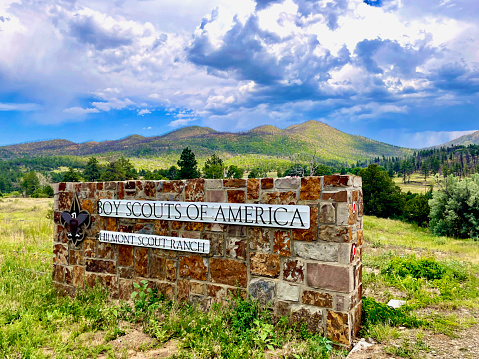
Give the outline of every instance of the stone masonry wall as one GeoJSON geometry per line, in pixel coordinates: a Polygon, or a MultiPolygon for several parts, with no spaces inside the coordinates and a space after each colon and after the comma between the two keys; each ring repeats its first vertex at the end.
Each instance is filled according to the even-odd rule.
{"type": "Polygon", "coordinates": [[[243,295],[249,294],[264,303],[270,302],[276,314],[290,317],[291,324],[305,322],[309,330],[326,335],[339,344],[349,347],[360,326],[362,302],[362,186],[361,177],[333,175],[323,177],[208,180],[198,179],[179,181],[138,181],[87,183],[59,183],[55,189],[55,224],[53,278],[54,283],[61,292],[74,295],[76,290],[99,282],[107,286],[113,297],[128,300],[133,290],[133,282],[145,279],[167,297],[180,301],[188,301],[207,308],[213,303],[224,299],[238,288],[243,295]],[[308,205],[311,209],[311,227],[307,230],[258,227],[158,220],[140,220],[102,217],[98,215],[96,203],[98,199],[131,199],[146,200],[299,205],[308,205]],[[149,234],[210,240],[211,249],[209,255],[204,255],[99,242],[95,237],[100,230],[149,234]],[[61,212],[70,209],[74,192],[78,196],[81,207],[91,213],[92,224],[83,242],[77,247],[67,240],[65,229],[60,225],[61,212]],[[357,211],[353,212],[353,203],[357,203],[357,211]]]}

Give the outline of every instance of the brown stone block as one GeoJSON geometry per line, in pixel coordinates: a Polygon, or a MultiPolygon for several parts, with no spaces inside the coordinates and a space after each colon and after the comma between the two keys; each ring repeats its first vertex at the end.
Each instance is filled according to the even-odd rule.
{"type": "Polygon", "coordinates": [[[224,284],[232,286],[240,285],[242,287],[246,287],[247,281],[247,268],[245,263],[230,259],[214,258],[210,258],[210,269],[211,281],[217,283],[224,284]]]}
{"type": "Polygon", "coordinates": [[[65,266],[67,267],[64,267],[65,276],[64,283],[68,285],[72,285],[73,283],[73,268],[71,267],[65,266]]]}
{"type": "Polygon", "coordinates": [[[227,232],[229,237],[246,237],[247,233],[247,228],[249,227],[244,226],[232,225],[228,225],[227,232]]]}
{"type": "Polygon", "coordinates": [[[68,249],[67,245],[61,244],[56,244],[53,246],[54,262],[56,264],[60,264],[67,265],[68,263],[68,249]]]}
{"type": "Polygon", "coordinates": [[[117,271],[116,270],[115,262],[111,261],[96,259],[86,259],[85,262],[86,267],[86,271],[90,272],[101,273],[106,273],[113,274],[117,271]]]}
{"type": "Polygon", "coordinates": [[[172,221],[172,230],[178,230],[182,229],[183,225],[183,222],[179,221],[172,221]]]}
{"type": "Polygon", "coordinates": [[[166,279],[171,282],[177,281],[176,280],[177,276],[176,271],[177,266],[176,261],[167,259],[166,262],[166,279]]]}
{"type": "Polygon", "coordinates": [[[330,224],[334,224],[336,220],[335,213],[335,206],[331,203],[322,203],[324,204],[320,204],[319,218],[319,222],[324,223],[330,224]]]}
{"type": "Polygon", "coordinates": [[[155,278],[160,280],[164,280],[166,276],[166,259],[155,255],[150,255],[150,278],[155,278]]]}
{"type": "Polygon", "coordinates": [[[135,190],[136,188],[136,181],[127,181],[125,185],[125,189],[130,190],[135,190]]]}
{"type": "Polygon", "coordinates": [[[58,196],[58,207],[59,211],[62,211],[69,210],[71,206],[73,195],[71,192],[60,192],[58,196]]]}
{"type": "Polygon", "coordinates": [[[290,256],[291,254],[291,239],[290,241],[291,235],[289,231],[276,230],[278,231],[274,231],[273,240],[273,252],[276,253],[280,254],[280,256],[290,256]]]}
{"type": "Polygon", "coordinates": [[[204,223],[204,229],[205,231],[214,232],[223,232],[227,229],[228,225],[215,223],[204,223]]]}
{"type": "Polygon", "coordinates": [[[203,295],[204,293],[204,284],[190,281],[190,292],[196,294],[203,295]]]}
{"type": "Polygon", "coordinates": [[[61,193],[61,191],[65,191],[66,189],[66,183],[64,182],[63,182],[59,183],[59,185],[58,189],[61,193]]]}
{"type": "Polygon", "coordinates": [[[256,275],[277,278],[280,273],[280,258],[278,254],[256,253],[250,253],[250,268],[251,274],[256,275]]]}
{"type": "Polygon", "coordinates": [[[293,229],[292,232],[293,238],[294,240],[305,241],[313,241],[317,240],[317,235],[318,223],[317,225],[318,217],[318,210],[315,206],[310,209],[310,228],[305,230],[299,229],[293,229]]]}
{"type": "Polygon", "coordinates": [[[332,308],[333,302],[333,297],[331,294],[327,293],[317,292],[308,290],[304,290],[302,296],[302,302],[305,304],[328,308],[332,308]]]}
{"type": "Polygon", "coordinates": [[[227,193],[228,199],[228,203],[245,203],[245,191],[243,190],[228,190],[227,193]]]}
{"type": "Polygon", "coordinates": [[[70,250],[69,253],[69,264],[72,265],[82,265],[83,263],[83,252],[78,250],[70,250]]]}
{"type": "Polygon", "coordinates": [[[270,235],[270,230],[266,228],[250,227],[248,230],[248,235],[250,243],[250,250],[257,250],[269,252],[271,250],[270,235]]]}
{"type": "Polygon", "coordinates": [[[288,318],[290,316],[291,310],[291,303],[289,302],[277,301],[275,307],[274,306],[274,311],[277,317],[284,317],[288,318]]]}
{"type": "Polygon", "coordinates": [[[348,346],[351,344],[349,314],[337,312],[330,310],[327,317],[327,336],[335,342],[340,344],[344,344],[348,346]]]}
{"type": "Polygon", "coordinates": [[[100,191],[98,194],[97,200],[98,199],[113,199],[115,194],[114,191],[100,191]]]}
{"type": "Polygon", "coordinates": [[[157,282],[156,285],[158,293],[167,299],[173,299],[175,291],[174,285],[169,283],[157,282]]]}
{"type": "Polygon", "coordinates": [[[357,233],[357,241],[359,246],[363,244],[363,230],[358,230],[357,233]]]}
{"type": "Polygon", "coordinates": [[[117,183],[114,181],[110,181],[108,182],[104,182],[104,190],[115,191],[116,191],[117,183]]]}
{"type": "Polygon", "coordinates": [[[351,182],[350,180],[350,176],[346,175],[326,175],[328,176],[324,176],[324,186],[349,186],[347,185],[351,182]]]}
{"type": "Polygon", "coordinates": [[[169,222],[165,220],[155,220],[154,225],[154,233],[155,235],[164,236],[168,236],[169,234],[169,222]]]}
{"type": "Polygon", "coordinates": [[[343,292],[347,293],[353,290],[352,268],[318,263],[307,263],[307,282],[308,286],[316,287],[317,288],[339,292],[343,292]]]}
{"type": "Polygon", "coordinates": [[[359,303],[354,310],[353,315],[353,328],[352,333],[353,331],[353,336],[356,337],[362,325],[361,321],[362,311],[362,303],[359,303]]]}
{"type": "Polygon", "coordinates": [[[121,266],[133,266],[134,258],[133,253],[134,255],[134,248],[133,246],[121,245],[120,243],[118,250],[118,264],[121,266]]]}
{"type": "Polygon", "coordinates": [[[224,235],[221,233],[202,233],[202,239],[209,240],[210,244],[210,251],[209,256],[223,256],[224,254],[223,244],[224,240],[224,235]]]}
{"type": "MultiPolygon", "coordinates": [[[[60,225],[61,217],[61,212],[59,211],[54,211],[54,223],[58,225],[60,225]]],[[[63,227],[61,226],[59,227],[63,229],[63,227]]],[[[58,226],[57,227],[58,229],[58,226]]]]}
{"type": "Polygon", "coordinates": [[[85,199],[81,201],[81,209],[84,210],[88,211],[90,214],[94,214],[96,209],[95,208],[95,204],[89,199],[85,199]]]}
{"type": "Polygon", "coordinates": [[[200,239],[201,235],[201,232],[197,231],[183,231],[181,235],[182,239],[183,238],[200,239]]]}
{"type": "Polygon", "coordinates": [[[203,223],[199,222],[185,222],[185,227],[184,229],[188,231],[199,231],[203,230],[203,223]]]}
{"type": "Polygon", "coordinates": [[[61,265],[57,264],[53,264],[53,268],[52,275],[53,281],[60,282],[64,282],[65,276],[65,267],[61,265]]]}
{"type": "Polygon", "coordinates": [[[324,225],[320,225],[318,231],[320,240],[334,242],[349,242],[351,239],[351,230],[349,227],[343,226],[324,225]]]}
{"type": "Polygon", "coordinates": [[[283,280],[296,283],[303,283],[304,279],[304,274],[305,270],[303,261],[297,260],[286,259],[283,264],[283,280]]]}
{"type": "Polygon", "coordinates": [[[193,279],[202,280],[207,280],[208,269],[204,262],[203,258],[198,255],[191,255],[180,258],[179,271],[180,277],[188,277],[193,279]]]}
{"type": "Polygon", "coordinates": [[[83,287],[84,278],[85,272],[85,267],[76,265],[73,268],[73,283],[72,281],[73,286],[78,287],[83,287]]]}
{"type": "Polygon", "coordinates": [[[136,190],[125,190],[125,197],[135,197],[136,195],[136,190]]]}
{"type": "Polygon", "coordinates": [[[141,248],[137,247],[136,249],[135,247],[135,266],[134,264],[135,271],[139,277],[147,277],[148,273],[148,249],[146,248],[141,248]]]}
{"type": "Polygon", "coordinates": [[[114,252],[113,245],[109,243],[105,243],[99,242],[98,245],[98,258],[111,259],[113,259],[114,255],[114,252]]]}
{"type": "Polygon", "coordinates": [[[185,188],[185,201],[192,202],[204,202],[205,198],[205,180],[201,178],[197,178],[195,179],[191,179],[187,180],[185,188]]]}
{"type": "Polygon", "coordinates": [[[135,272],[133,268],[127,267],[120,267],[118,271],[120,278],[134,279],[136,273],[135,272]]]}
{"type": "Polygon", "coordinates": [[[109,231],[117,231],[117,218],[109,217],[107,219],[107,228],[105,228],[109,231]]]}
{"type": "Polygon", "coordinates": [[[91,239],[88,239],[88,238],[83,241],[84,252],[84,256],[87,257],[96,257],[96,241],[91,239]]]}
{"type": "Polygon", "coordinates": [[[246,251],[247,241],[243,239],[234,238],[230,238],[226,240],[226,256],[233,258],[245,260],[246,258],[246,251]]]}
{"type": "Polygon", "coordinates": [[[124,199],[125,197],[125,183],[123,182],[118,182],[117,189],[117,199],[124,199]]]}
{"type": "Polygon", "coordinates": [[[294,326],[300,327],[304,324],[309,332],[314,333],[323,334],[322,317],[322,313],[320,309],[315,310],[311,310],[311,311],[306,308],[301,308],[294,310],[291,314],[291,321],[294,326]]]}
{"type": "Polygon", "coordinates": [[[147,197],[155,197],[156,195],[156,183],[152,181],[145,181],[144,184],[144,192],[147,197]]]}
{"type": "Polygon", "coordinates": [[[355,288],[359,286],[362,282],[362,264],[360,264],[354,267],[355,281],[354,286],[355,288]]]}
{"type": "Polygon", "coordinates": [[[119,279],[119,299],[127,301],[131,299],[131,295],[133,291],[134,287],[133,286],[133,281],[129,279],[119,279]]]}
{"type": "Polygon", "coordinates": [[[228,297],[239,297],[243,299],[245,299],[247,298],[247,294],[246,290],[237,288],[226,288],[227,296],[228,297]]]}
{"type": "Polygon", "coordinates": [[[223,185],[224,187],[235,188],[241,188],[246,187],[246,180],[244,179],[224,179],[223,181],[223,185]]]}
{"type": "Polygon", "coordinates": [[[181,302],[188,301],[189,295],[189,281],[184,279],[179,279],[177,285],[178,292],[177,294],[177,298],[178,302],[181,302]]]}
{"type": "Polygon", "coordinates": [[[316,200],[320,199],[321,191],[321,177],[302,177],[301,180],[301,188],[300,199],[303,200],[316,200]]]}
{"type": "Polygon", "coordinates": [[[107,288],[109,293],[112,297],[117,298],[118,296],[118,280],[117,276],[113,275],[109,275],[93,273],[85,273],[85,280],[86,284],[90,287],[94,287],[97,283],[107,288]]]}
{"type": "Polygon", "coordinates": [[[185,183],[183,181],[179,180],[176,180],[172,181],[164,181],[163,184],[163,192],[166,193],[180,193],[182,192],[184,187],[185,187],[185,183]]]}
{"type": "Polygon", "coordinates": [[[266,204],[275,204],[292,205],[296,205],[297,202],[296,193],[292,191],[287,191],[289,192],[263,192],[261,196],[261,203],[266,204]]]}
{"type": "Polygon", "coordinates": [[[270,189],[272,189],[274,185],[273,180],[273,178],[264,178],[262,179],[261,180],[261,189],[265,190],[270,189]]]}
{"type": "Polygon", "coordinates": [[[100,191],[103,190],[103,182],[97,182],[96,185],[96,190],[100,191]]]}
{"type": "Polygon", "coordinates": [[[225,201],[225,192],[222,190],[207,190],[206,193],[206,202],[215,203],[224,203],[225,201]]]}
{"type": "Polygon", "coordinates": [[[211,297],[212,298],[214,302],[219,302],[225,298],[226,296],[226,288],[221,286],[206,284],[206,290],[207,296],[211,297]]]}
{"type": "Polygon", "coordinates": [[[343,190],[345,191],[331,192],[323,192],[322,195],[322,199],[325,200],[333,200],[337,202],[347,202],[347,191],[343,190]]]}
{"type": "Polygon", "coordinates": [[[257,179],[248,179],[247,182],[247,199],[250,200],[255,200],[259,199],[259,180],[257,179]]]}

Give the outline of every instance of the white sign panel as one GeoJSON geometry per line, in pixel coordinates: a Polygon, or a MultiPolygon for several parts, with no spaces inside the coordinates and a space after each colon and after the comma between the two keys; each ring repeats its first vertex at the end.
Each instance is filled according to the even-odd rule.
{"type": "Polygon", "coordinates": [[[288,228],[310,229],[310,206],[275,205],[257,204],[215,203],[193,202],[144,201],[132,200],[122,200],[102,199],[97,202],[98,213],[102,216],[137,219],[156,219],[182,221],[189,221],[254,226],[288,228]]]}
{"type": "Polygon", "coordinates": [[[120,244],[144,247],[160,249],[208,254],[210,250],[210,243],[208,240],[185,238],[152,235],[120,232],[116,232],[101,230],[99,233],[99,241],[106,243],[120,244]]]}

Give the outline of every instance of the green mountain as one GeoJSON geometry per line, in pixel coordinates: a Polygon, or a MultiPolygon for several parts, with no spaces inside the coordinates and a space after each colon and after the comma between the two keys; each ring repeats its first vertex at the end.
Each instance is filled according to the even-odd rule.
{"type": "Polygon", "coordinates": [[[441,145],[435,147],[448,147],[462,145],[467,146],[473,144],[479,144],[479,131],[476,131],[472,133],[467,135],[464,135],[456,139],[450,141],[441,145]]]}
{"type": "Polygon", "coordinates": [[[99,142],[88,142],[79,144],[64,140],[45,141],[0,147],[0,158],[15,158],[25,156],[69,155],[84,156],[110,154],[120,154],[130,157],[157,157],[179,155],[184,148],[188,146],[201,158],[209,156],[213,153],[221,154],[228,157],[246,154],[282,158],[303,157],[303,161],[313,155],[324,161],[335,161],[351,163],[368,158],[382,156],[401,156],[412,153],[411,150],[368,139],[361,136],[347,134],[318,121],[311,120],[305,123],[291,126],[285,129],[280,129],[273,126],[261,126],[246,132],[239,133],[217,132],[210,128],[196,126],[186,127],[161,136],[149,137],[134,135],[119,140],[99,142]]]}

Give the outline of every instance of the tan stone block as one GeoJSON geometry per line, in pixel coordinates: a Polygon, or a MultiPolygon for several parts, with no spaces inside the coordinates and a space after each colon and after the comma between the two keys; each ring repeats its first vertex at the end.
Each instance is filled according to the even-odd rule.
{"type": "Polygon", "coordinates": [[[319,219],[319,223],[334,224],[335,222],[335,207],[333,204],[329,203],[322,203],[324,204],[320,204],[319,219]]]}
{"type": "Polygon", "coordinates": [[[244,179],[224,179],[223,182],[223,187],[232,188],[241,188],[246,187],[246,180],[244,179]]]}
{"type": "Polygon", "coordinates": [[[321,177],[302,177],[301,180],[301,188],[300,199],[303,200],[316,200],[320,199],[321,191],[321,177]]]}
{"type": "Polygon", "coordinates": [[[291,235],[290,231],[286,231],[279,230],[275,231],[274,230],[273,241],[273,251],[274,253],[278,253],[280,256],[284,256],[289,257],[291,254],[291,235]]]}
{"type": "Polygon", "coordinates": [[[69,253],[69,264],[72,265],[82,265],[83,263],[83,252],[78,250],[70,250],[69,253]]]}
{"type": "Polygon", "coordinates": [[[257,200],[259,197],[259,180],[257,179],[248,179],[247,182],[247,199],[250,200],[257,200]]]}
{"type": "Polygon", "coordinates": [[[242,260],[246,259],[246,252],[247,240],[243,239],[235,238],[230,238],[226,240],[226,256],[237,259],[242,259],[242,260]]]}
{"type": "Polygon", "coordinates": [[[330,225],[319,225],[318,232],[320,240],[334,242],[349,242],[352,238],[352,234],[350,228],[346,226],[339,226],[341,227],[330,225]]]}
{"type": "Polygon", "coordinates": [[[256,275],[277,278],[280,273],[280,258],[278,254],[256,253],[250,253],[250,270],[251,274],[256,275]]]}
{"type": "Polygon", "coordinates": [[[349,293],[353,290],[354,282],[352,272],[352,268],[319,263],[307,263],[307,273],[306,277],[308,286],[332,291],[349,293]]]}
{"type": "Polygon", "coordinates": [[[301,182],[300,177],[286,177],[284,178],[277,178],[275,181],[275,188],[278,189],[298,189],[300,185],[301,182]]]}
{"type": "Polygon", "coordinates": [[[228,199],[228,203],[245,203],[245,191],[243,190],[228,190],[227,193],[228,199]]]}
{"type": "Polygon", "coordinates": [[[225,201],[225,191],[223,190],[206,190],[206,202],[215,203],[224,203],[225,201]]]}
{"type": "Polygon", "coordinates": [[[296,192],[290,191],[288,192],[262,192],[261,197],[261,203],[266,204],[271,204],[296,205],[297,203],[296,192]]]}
{"type": "Polygon", "coordinates": [[[145,248],[136,247],[135,250],[135,264],[134,266],[137,276],[142,277],[147,277],[148,275],[148,250],[149,249],[145,248]]]}
{"type": "Polygon", "coordinates": [[[98,258],[111,259],[113,259],[114,255],[114,251],[113,244],[99,242],[98,245],[98,258]]]}
{"type": "Polygon", "coordinates": [[[162,295],[163,297],[170,300],[173,299],[175,293],[175,289],[174,285],[169,283],[157,282],[156,285],[156,289],[157,287],[158,294],[162,295]]]}
{"type": "Polygon", "coordinates": [[[77,265],[76,264],[73,268],[73,286],[78,287],[83,287],[84,277],[85,271],[85,267],[77,265]]]}
{"type": "Polygon", "coordinates": [[[185,188],[185,201],[192,202],[204,202],[205,198],[205,180],[201,178],[197,178],[195,179],[191,179],[187,180],[185,188]]]}
{"type": "Polygon", "coordinates": [[[317,236],[318,224],[317,225],[318,217],[318,208],[314,207],[310,209],[310,228],[305,230],[299,229],[293,229],[292,231],[293,239],[299,241],[313,241],[317,240],[317,236]]]}
{"type": "Polygon", "coordinates": [[[199,231],[203,230],[203,223],[199,222],[185,222],[185,227],[183,228],[187,231],[199,231]]]}
{"type": "Polygon", "coordinates": [[[181,234],[181,238],[187,238],[196,239],[200,239],[201,236],[201,232],[197,231],[183,231],[181,234]]]}
{"type": "Polygon", "coordinates": [[[67,245],[63,244],[56,244],[53,246],[54,262],[56,264],[60,264],[67,265],[68,263],[68,258],[69,256],[68,249],[67,245]]]}
{"type": "Polygon", "coordinates": [[[207,279],[208,268],[204,260],[201,256],[197,255],[191,255],[180,258],[179,271],[180,277],[188,277],[193,279],[202,280],[203,281],[207,279]]]}
{"type": "Polygon", "coordinates": [[[204,284],[190,281],[190,293],[192,293],[202,295],[204,294],[204,289],[205,285],[204,284]]]}
{"type": "Polygon", "coordinates": [[[178,290],[177,295],[177,299],[179,303],[186,301],[188,301],[190,288],[189,285],[189,281],[185,279],[179,279],[178,281],[177,288],[178,290]]]}
{"type": "Polygon", "coordinates": [[[322,313],[321,309],[317,308],[313,308],[299,307],[294,306],[292,310],[291,317],[291,321],[294,326],[300,327],[304,324],[309,332],[314,333],[323,334],[322,313]]]}
{"type": "Polygon", "coordinates": [[[208,189],[221,189],[223,185],[223,180],[221,179],[206,179],[205,184],[205,188],[208,189]]]}
{"type": "Polygon", "coordinates": [[[305,269],[303,261],[298,259],[286,259],[283,263],[283,280],[296,283],[303,283],[304,279],[304,275],[305,269]]]}
{"type": "Polygon", "coordinates": [[[127,279],[119,279],[119,299],[121,299],[127,301],[131,299],[131,295],[133,291],[134,287],[133,286],[133,280],[127,279]]]}
{"type": "Polygon", "coordinates": [[[270,235],[270,230],[266,228],[250,227],[248,230],[248,236],[251,250],[256,250],[269,252],[271,250],[270,235]]]}
{"type": "Polygon", "coordinates": [[[332,308],[333,302],[333,297],[331,294],[322,292],[318,292],[309,290],[304,290],[302,296],[302,302],[305,304],[321,307],[330,308],[332,308]]]}
{"type": "Polygon", "coordinates": [[[349,314],[337,312],[331,310],[328,311],[327,322],[326,329],[327,327],[327,336],[336,343],[343,344],[350,346],[351,343],[349,314]]]}
{"type": "Polygon", "coordinates": [[[60,282],[64,282],[65,278],[65,266],[64,266],[57,264],[53,264],[53,271],[52,275],[53,281],[60,282]]]}
{"type": "Polygon", "coordinates": [[[96,244],[97,244],[96,240],[93,240],[89,238],[88,238],[83,241],[84,251],[84,256],[87,257],[96,257],[96,244]]]}
{"type": "Polygon", "coordinates": [[[173,260],[168,260],[167,258],[166,263],[166,279],[171,282],[177,281],[176,280],[177,276],[176,271],[177,266],[177,262],[173,260]]]}
{"type": "Polygon", "coordinates": [[[234,286],[238,285],[242,287],[246,287],[247,281],[247,268],[245,263],[230,259],[214,258],[210,258],[210,274],[212,282],[234,286]]]}

